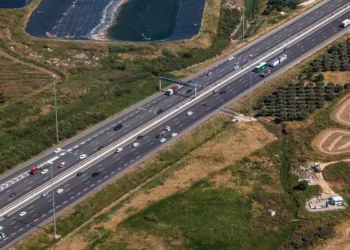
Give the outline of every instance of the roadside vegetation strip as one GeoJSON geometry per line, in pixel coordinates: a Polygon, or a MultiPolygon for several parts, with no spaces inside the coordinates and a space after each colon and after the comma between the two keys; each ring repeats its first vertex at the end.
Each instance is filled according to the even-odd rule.
{"type": "MultiPolygon", "coordinates": [[[[84,201],[73,210],[74,211],[65,217],[58,219],[57,224],[57,229],[59,233],[63,237],[86,221],[94,215],[113,202],[140,185],[180,159],[180,158],[194,150],[208,140],[212,138],[223,129],[227,126],[232,124],[230,120],[222,117],[212,119],[200,126],[188,135],[185,136],[173,145],[171,145],[156,155],[153,159],[149,161],[144,168],[138,168],[127,174],[91,197],[84,201]]],[[[45,249],[56,241],[53,238],[49,237],[50,241],[44,236],[30,237],[22,243],[18,245],[17,249],[29,249],[32,247],[38,247],[35,249],[45,249]],[[45,242],[41,241],[45,238],[45,242]]],[[[47,231],[40,231],[39,234],[47,235],[47,231]]],[[[50,231],[52,230],[52,225],[48,226],[50,231]]]]}

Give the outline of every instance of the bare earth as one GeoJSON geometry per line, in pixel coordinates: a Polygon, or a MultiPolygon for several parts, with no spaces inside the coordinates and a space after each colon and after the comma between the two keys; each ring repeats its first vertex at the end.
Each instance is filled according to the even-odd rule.
{"type": "Polygon", "coordinates": [[[323,244],[312,249],[315,250],[349,250],[350,248],[350,221],[345,221],[347,222],[342,223],[336,227],[336,237],[332,238],[328,240],[323,244]]]}
{"type": "MultiPolygon", "coordinates": [[[[330,128],[323,131],[313,140],[312,145],[315,150],[324,154],[330,155],[334,155],[345,154],[350,153],[350,130],[334,128],[330,128]]],[[[350,126],[350,94],[341,101],[336,109],[331,116],[333,120],[343,125],[350,126]]]]}
{"type": "MultiPolygon", "coordinates": [[[[207,177],[214,172],[216,172],[246,156],[270,142],[274,140],[274,136],[265,130],[265,128],[259,123],[239,123],[234,125],[241,129],[237,134],[227,133],[223,133],[218,136],[190,154],[179,162],[183,167],[177,170],[169,177],[164,181],[164,185],[160,185],[148,190],[141,190],[129,198],[128,202],[124,202],[123,207],[113,214],[108,222],[98,223],[93,228],[100,226],[113,231],[120,230],[117,225],[122,221],[131,215],[145,208],[154,202],[161,200],[176,193],[184,191],[189,188],[191,184],[207,177]]],[[[77,232],[62,240],[55,248],[56,250],[71,249],[79,250],[89,248],[89,243],[83,240],[85,235],[90,233],[95,229],[91,228],[81,233],[77,232]]],[[[151,245],[153,249],[163,249],[162,244],[156,239],[147,239],[147,242],[151,245]]],[[[141,246],[133,245],[137,249],[141,246]]]]}

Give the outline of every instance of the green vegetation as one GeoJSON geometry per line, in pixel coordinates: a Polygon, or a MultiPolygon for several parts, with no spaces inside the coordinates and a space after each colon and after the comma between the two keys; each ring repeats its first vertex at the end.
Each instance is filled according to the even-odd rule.
{"type": "Polygon", "coordinates": [[[327,53],[317,58],[312,62],[310,66],[310,70],[314,72],[327,71],[346,71],[350,70],[350,39],[347,39],[346,41],[334,44],[331,48],[328,49],[327,53]]]}
{"type": "Polygon", "coordinates": [[[298,5],[300,2],[300,0],[268,0],[266,8],[263,13],[265,15],[269,15],[273,10],[281,11],[285,8],[294,9],[296,9],[298,5]]]}
{"type": "Polygon", "coordinates": [[[296,120],[304,120],[308,115],[316,110],[324,107],[325,101],[330,101],[342,95],[344,91],[344,87],[339,84],[335,85],[331,82],[324,86],[323,75],[321,73],[315,77],[315,82],[309,82],[306,86],[304,82],[300,82],[296,84],[290,84],[285,87],[278,87],[276,91],[262,100],[258,101],[255,108],[260,116],[276,116],[278,122],[296,120]]]}

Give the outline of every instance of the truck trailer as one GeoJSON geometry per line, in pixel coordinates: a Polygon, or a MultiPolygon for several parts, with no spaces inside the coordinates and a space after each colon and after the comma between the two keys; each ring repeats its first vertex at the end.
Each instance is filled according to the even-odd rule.
{"type": "Polygon", "coordinates": [[[170,96],[178,92],[178,91],[184,86],[179,84],[175,84],[173,85],[167,90],[165,94],[169,96],[170,96]]]}
{"type": "Polygon", "coordinates": [[[282,54],[282,55],[271,61],[269,64],[270,67],[275,67],[280,64],[284,61],[287,60],[287,56],[286,54],[282,54]]]}

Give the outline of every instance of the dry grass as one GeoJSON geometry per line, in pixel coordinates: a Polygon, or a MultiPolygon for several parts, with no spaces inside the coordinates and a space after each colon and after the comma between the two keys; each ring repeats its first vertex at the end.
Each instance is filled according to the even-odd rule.
{"type": "Polygon", "coordinates": [[[350,81],[350,71],[341,72],[337,71],[339,72],[325,72],[321,73],[323,74],[325,79],[324,80],[325,83],[334,82],[332,83],[339,84],[337,83],[342,84],[349,83],[350,81]]]}
{"type": "MultiPolygon", "coordinates": [[[[243,157],[260,148],[274,140],[274,136],[267,132],[263,126],[259,123],[241,123],[237,125],[237,129],[230,129],[220,134],[214,139],[208,142],[173,166],[174,169],[166,174],[163,178],[163,185],[157,185],[151,188],[142,188],[126,202],[124,202],[123,207],[116,212],[112,214],[107,222],[98,223],[93,227],[103,227],[108,230],[115,231],[118,224],[123,220],[132,214],[145,208],[154,202],[161,200],[174,194],[188,189],[191,184],[207,177],[212,174],[237,161],[243,157]]],[[[56,249],[84,249],[88,247],[89,243],[84,241],[84,235],[80,234],[75,234],[59,243],[56,249]]],[[[226,179],[230,179],[228,176],[224,177],[218,174],[214,179],[218,184],[227,185],[226,179]]],[[[157,244],[152,244],[151,240],[148,242],[154,247],[160,247],[159,243],[156,239],[157,244]]],[[[90,228],[85,234],[91,233],[94,229],[90,228]]],[[[162,249],[160,248],[151,248],[154,249],[162,249]]]]}

